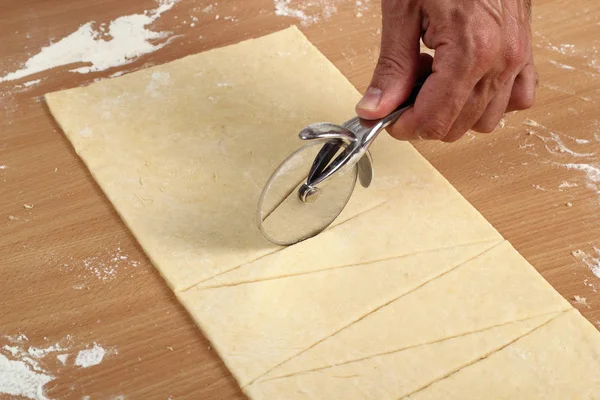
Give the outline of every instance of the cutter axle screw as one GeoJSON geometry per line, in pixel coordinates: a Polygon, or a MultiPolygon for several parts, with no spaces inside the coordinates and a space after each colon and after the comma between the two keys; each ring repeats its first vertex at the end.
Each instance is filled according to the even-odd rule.
{"type": "Polygon", "coordinates": [[[312,203],[317,200],[318,196],[319,197],[320,190],[316,187],[309,186],[305,184],[304,184],[300,187],[299,192],[299,196],[302,202],[307,203],[312,203]]]}

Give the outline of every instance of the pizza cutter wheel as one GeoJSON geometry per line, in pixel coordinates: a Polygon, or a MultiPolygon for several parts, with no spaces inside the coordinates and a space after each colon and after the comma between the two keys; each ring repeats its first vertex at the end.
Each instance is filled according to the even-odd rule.
{"type": "Polygon", "coordinates": [[[373,164],[368,148],[380,132],[398,119],[401,114],[413,105],[422,83],[418,82],[408,100],[387,116],[379,120],[364,120],[356,117],[340,125],[329,123],[318,123],[307,126],[299,134],[300,139],[309,142],[294,152],[282,162],[266,183],[259,200],[257,215],[259,229],[268,240],[279,245],[291,245],[315,236],[330,226],[341,213],[350,199],[357,180],[367,189],[373,180],[373,164]]]}

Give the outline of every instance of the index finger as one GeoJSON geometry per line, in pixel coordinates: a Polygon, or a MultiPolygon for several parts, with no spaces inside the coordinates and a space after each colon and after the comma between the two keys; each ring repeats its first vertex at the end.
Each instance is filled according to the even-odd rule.
{"type": "Polygon", "coordinates": [[[464,50],[453,44],[445,44],[437,47],[432,66],[432,73],[425,81],[413,107],[404,113],[400,117],[388,130],[392,136],[404,140],[419,138],[443,140],[460,114],[471,93],[480,79],[484,76],[486,67],[474,65],[469,56],[465,54],[464,50]]]}

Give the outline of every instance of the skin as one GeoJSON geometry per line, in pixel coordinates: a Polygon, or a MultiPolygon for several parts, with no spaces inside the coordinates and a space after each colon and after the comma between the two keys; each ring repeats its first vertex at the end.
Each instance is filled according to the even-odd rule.
{"type": "Polygon", "coordinates": [[[534,105],[537,80],[532,54],[530,0],[382,0],[382,39],[379,59],[369,87],[356,107],[357,114],[363,119],[378,119],[387,115],[407,99],[418,77],[428,76],[413,107],[406,111],[388,130],[391,135],[400,140],[427,139],[451,142],[460,138],[469,130],[487,134],[495,129],[506,112],[528,109],[534,105]],[[420,38],[427,47],[435,50],[435,58],[420,52],[420,38]]]}

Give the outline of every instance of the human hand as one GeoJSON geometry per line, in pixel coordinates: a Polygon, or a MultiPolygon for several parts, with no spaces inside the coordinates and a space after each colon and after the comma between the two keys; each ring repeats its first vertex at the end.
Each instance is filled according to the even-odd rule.
{"type": "Polygon", "coordinates": [[[356,106],[356,112],[362,119],[377,119],[386,116],[408,98],[417,78],[429,74],[414,104],[388,130],[393,137],[405,140],[418,138],[443,140],[449,142],[459,139],[470,129],[482,133],[492,133],[506,112],[531,108],[534,102],[537,79],[532,54],[530,19],[530,0],[382,0],[382,41],[379,59],[370,85],[363,98],[356,106]],[[422,36],[424,45],[435,50],[435,57],[420,53],[420,40],[422,36]]]}

